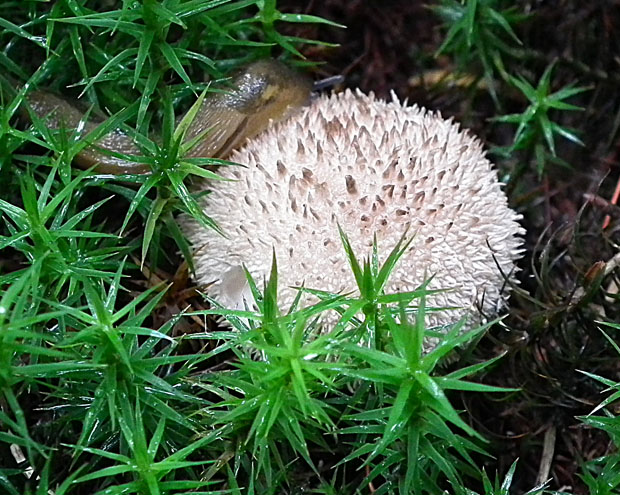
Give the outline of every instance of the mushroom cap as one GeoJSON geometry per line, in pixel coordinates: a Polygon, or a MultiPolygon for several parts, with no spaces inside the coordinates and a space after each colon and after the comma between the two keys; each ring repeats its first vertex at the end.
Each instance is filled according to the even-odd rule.
{"type": "Polygon", "coordinates": [[[241,267],[245,265],[256,281],[268,278],[274,248],[278,263],[280,308],[287,309],[301,286],[335,292],[356,291],[356,284],[338,233],[338,224],[346,234],[358,258],[371,255],[374,235],[382,262],[407,230],[413,241],[396,266],[385,287],[385,293],[414,290],[433,275],[429,289],[447,289],[427,296],[427,306],[457,308],[428,313],[428,325],[452,324],[467,314],[470,328],[486,317],[495,315],[505,302],[507,282],[515,272],[515,260],[520,257],[523,230],[518,223],[520,216],[510,209],[494,169],[485,155],[481,142],[455,123],[425,109],[401,104],[395,96],[390,103],[360,92],[347,92],[320,97],[287,121],[273,125],[230,156],[230,160],[246,167],[229,166],[219,170],[222,176],[234,181],[206,184],[211,191],[201,205],[223,230],[225,236],[203,228],[190,218],[183,218],[183,228],[194,247],[198,282],[210,285],[207,292],[227,308],[241,308],[253,302],[241,267]]]}

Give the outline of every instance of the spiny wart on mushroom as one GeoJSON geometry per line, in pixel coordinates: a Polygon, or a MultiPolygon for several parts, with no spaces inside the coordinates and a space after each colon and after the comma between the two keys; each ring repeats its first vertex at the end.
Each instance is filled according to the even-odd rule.
{"type": "Polygon", "coordinates": [[[459,309],[428,313],[429,325],[451,324],[467,314],[472,326],[480,320],[480,313],[494,315],[505,302],[506,276],[513,277],[515,260],[521,256],[519,216],[509,208],[492,165],[486,158],[480,141],[451,121],[417,106],[403,106],[394,95],[391,103],[358,92],[347,91],[341,94],[321,97],[287,121],[276,124],[231,155],[230,160],[246,166],[220,168],[220,174],[235,181],[207,184],[212,190],[202,205],[227,236],[203,228],[190,219],[184,219],[184,229],[195,249],[198,282],[212,283],[208,293],[229,308],[242,308],[251,301],[241,266],[245,265],[257,281],[268,277],[274,248],[279,268],[281,308],[289,308],[299,286],[337,292],[354,290],[356,285],[338,234],[340,224],[358,257],[370,255],[375,234],[380,252],[385,258],[407,229],[414,239],[394,270],[384,291],[389,292],[416,290],[429,276],[434,276],[428,288],[447,290],[430,295],[426,305],[459,309]]]}

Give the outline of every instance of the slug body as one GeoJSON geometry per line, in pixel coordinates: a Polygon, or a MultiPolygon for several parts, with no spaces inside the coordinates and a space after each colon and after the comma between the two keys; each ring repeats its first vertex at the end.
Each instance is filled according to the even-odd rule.
{"type": "Polygon", "coordinates": [[[312,89],[312,81],[275,60],[262,60],[248,66],[234,78],[232,90],[217,94],[205,101],[187,132],[186,139],[190,140],[200,134],[205,133],[203,139],[191,150],[190,155],[196,157],[214,157],[223,158],[229,155],[231,151],[241,145],[245,140],[253,137],[265,129],[270,121],[282,120],[309,102],[312,89]]]}
{"type": "MultiPolygon", "coordinates": [[[[273,121],[281,120],[309,102],[312,89],[311,80],[274,60],[262,60],[250,64],[233,78],[230,87],[205,99],[188,129],[184,140],[189,141],[198,136],[203,136],[189,152],[188,157],[226,158],[231,151],[262,131],[273,121]]],[[[122,159],[110,153],[138,156],[142,154],[131,138],[120,130],[115,130],[97,141],[94,146],[88,146],[74,158],[74,163],[81,168],[95,167],[96,172],[108,174],[143,174],[151,172],[147,164],[122,159]]],[[[74,129],[82,126],[86,134],[95,129],[103,120],[84,120],[84,113],[73,104],[62,98],[44,91],[36,91],[28,94],[28,103],[35,114],[45,119],[49,127],[74,129]]]]}

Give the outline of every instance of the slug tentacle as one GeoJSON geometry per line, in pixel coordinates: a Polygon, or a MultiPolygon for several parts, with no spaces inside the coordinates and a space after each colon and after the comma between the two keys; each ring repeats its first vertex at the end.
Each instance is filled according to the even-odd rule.
{"type": "MultiPolygon", "coordinates": [[[[282,120],[292,112],[309,102],[313,84],[309,79],[275,60],[262,60],[250,64],[233,78],[229,89],[211,96],[205,100],[187,130],[184,140],[189,141],[198,136],[203,136],[189,153],[190,157],[224,158],[247,139],[252,137],[264,130],[270,122],[282,120]]],[[[88,146],[75,157],[74,163],[81,168],[89,168],[95,166],[98,173],[120,174],[143,174],[151,172],[148,164],[130,161],[115,157],[113,153],[140,157],[141,152],[130,137],[118,129],[101,137],[93,146],[88,146]]],[[[27,101],[32,111],[41,118],[45,118],[49,127],[75,129],[82,123],[86,132],[91,132],[102,120],[92,119],[85,122],[84,114],[77,106],[62,98],[45,91],[30,92],[27,101]]]]}

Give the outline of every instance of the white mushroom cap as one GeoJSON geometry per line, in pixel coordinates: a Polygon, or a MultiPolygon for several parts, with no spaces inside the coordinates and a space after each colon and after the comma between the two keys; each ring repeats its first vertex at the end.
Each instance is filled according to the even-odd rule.
{"type": "Polygon", "coordinates": [[[427,306],[460,308],[428,314],[430,325],[452,324],[464,315],[472,316],[470,326],[480,321],[479,310],[493,316],[504,303],[507,277],[515,272],[514,262],[521,254],[519,215],[509,208],[497,177],[478,140],[451,121],[417,106],[403,106],[394,95],[392,103],[349,90],[341,94],[321,97],[287,121],[276,124],[231,155],[230,160],[246,166],[220,168],[221,175],[235,181],[207,184],[212,190],[201,205],[223,230],[225,237],[186,218],[183,227],[195,249],[198,282],[212,283],[208,293],[229,308],[242,308],[252,300],[240,266],[245,265],[258,283],[269,276],[274,248],[278,261],[280,308],[287,309],[300,286],[336,292],[355,291],[356,285],[338,234],[338,223],[347,235],[359,260],[370,255],[375,233],[382,262],[406,231],[415,238],[389,278],[385,293],[414,290],[433,274],[430,289],[449,289],[429,296],[427,306]]]}

